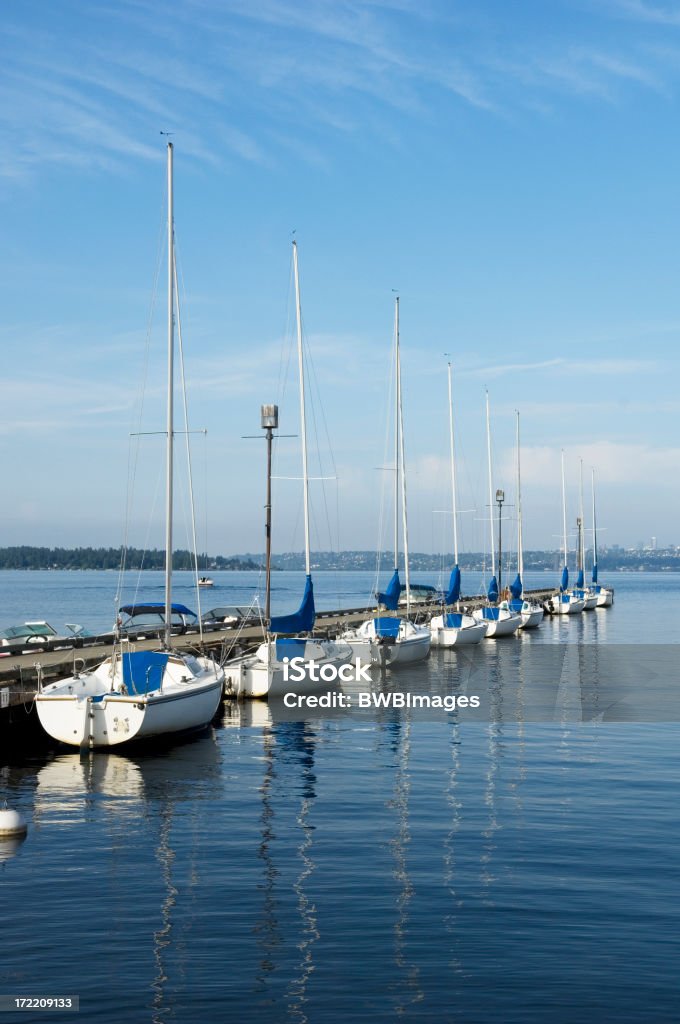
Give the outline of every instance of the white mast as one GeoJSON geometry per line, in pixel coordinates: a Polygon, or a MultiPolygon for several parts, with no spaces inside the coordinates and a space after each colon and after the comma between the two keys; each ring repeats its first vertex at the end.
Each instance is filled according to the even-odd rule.
{"type": "Polygon", "coordinates": [[[585,584],[585,531],[584,508],[583,481],[583,460],[581,457],[580,462],[580,520],[581,524],[579,534],[579,542],[580,548],[579,552],[580,568],[584,575],[584,586],[585,584]]]}
{"type": "Polygon", "coordinates": [[[297,338],[299,373],[300,411],[302,450],[303,493],[304,517],[305,567],[306,575],[310,577],[310,543],[309,520],[308,474],[307,451],[306,418],[303,359],[302,334],[302,323],[297,248],[295,239],[292,244],[293,251],[297,330],[297,338]]]}
{"type": "Polygon", "coordinates": [[[173,199],[173,144],[168,141],[167,150],[168,207],[168,324],[167,389],[167,436],[166,459],[166,553],[165,576],[165,624],[164,637],[166,650],[170,648],[171,634],[172,576],[173,535],[172,530],[173,508],[173,431],[174,349],[174,222],[173,199]]]}
{"type": "Polygon", "coordinates": [[[486,393],[486,418],[487,440],[488,472],[489,514],[490,536],[490,545],[492,569],[492,576],[495,577],[496,573],[493,521],[493,506],[492,478],[491,444],[490,423],[489,394],[487,388],[486,393]]]}
{"type": "Polygon", "coordinates": [[[397,400],[399,444],[399,459],[401,482],[402,515],[404,544],[405,578],[406,602],[407,618],[410,614],[410,583],[408,543],[407,507],[404,444],[403,415],[401,384],[400,346],[399,334],[398,299],[397,297],[396,318],[396,366],[397,388],[397,400]]]}
{"type": "Polygon", "coordinates": [[[399,298],[397,295],[395,303],[394,338],[395,364],[395,413],[394,436],[395,448],[394,457],[394,569],[398,571],[399,553],[399,469],[400,449],[399,445],[400,427],[399,411],[400,399],[399,359],[398,355],[399,341],[399,298]]]}
{"type": "Polygon", "coordinates": [[[593,567],[597,572],[597,543],[596,520],[595,493],[595,477],[594,468],[591,468],[592,498],[592,510],[593,532],[593,567]]]}
{"type": "Polygon", "coordinates": [[[452,391],[452,369],[451,362],[448,362],[448,381],[449,415],[450,451],[451,473],[452,503],[453,525],[454,565],[458,567],[458,544],[457,521],[456,481],[455,458],[454,429],[452,391]]]}
{"type": "Polygon", "coordinates": [[[564,448],[561,451],[561,469],[562,491],[563,517],[563,539],[564,567],[568,566],[567,526],[566,509],[565,467],[564,466],[564,448]]]}
{"type": "Polygon", "coordinates": [[[516,410],[516,436],[517,458],[517,521],[518,527],[517,534],[518,556],[517,560],[518,572],[523,586],[523,547],[522,524],[521,485],[520,450],[520,413],[516,410]]]}

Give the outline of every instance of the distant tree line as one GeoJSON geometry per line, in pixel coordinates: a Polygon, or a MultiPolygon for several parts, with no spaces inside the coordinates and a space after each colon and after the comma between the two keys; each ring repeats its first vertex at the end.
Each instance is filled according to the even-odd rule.
{"type": "MultiPolygon", "coordinates": [[[[121,563],[121,548],[85,547],[76,549],[23,546],[0,548],[0,569],[118,570],[121,563]]],[[[680,549],[649,551],[610,549],[599,552],[598,563],[601,570],[617,570],[680,571],[680,549]]],[[[377,554],[373,551],[345,551],[341,552],[312,552],[311,559],[313,569],[339,571],[354,570],[375,571],[377,554]]],[[[218,570],[260,571],[264,562],[264,554],[247,554],[238,556],[198,556],[199,573],[203,574],[218,570]]],[[[148,550],[128,548],[125,557],[125,567],[131,570],[162,570],[165,566],[165,552],[161,549],[148,550]]],[[[453,554],[414,553],[409,560],[412,571],[436,572],[453,564],[453,554]]],[[[562,554],[555,551],[526,551],[524,557],[525,570],[559,570],[562,564],[562,554]]],[[[304,569],[304,555],[298,551],[274,555],[272,568],[279,570],[300,571],[304,569]]],[[[482,570],[485,566],[485,556],[481,553],[464,553],[459,557],[461,569],[482,570]]],[[[173,568],[177,570],[192,570],[194,566],[193,554],[187,550],[176,550],[173,555],[173,568]]],[[[381,555],[381,564],[385,570],[392,566],[393,552],[381,555]]],[[[515,554],[511,552],[504,557],[504,566],[514,566],[515,554]]],[[[592,557],[588,551],[585,562],[589,571],[592,557]]],[[[403,569],[403,557],[399,565],[403,569]]]]}
{"type": "MultiPolygon", "coordinates": [[[[120,568],[122,553],[120,548],[98,548],[86,547],[73,549],[23,546],[0,548],[0,569],[42,570],[47,569],[76,570],[103,570],[120,568]]],[[[125,568],[132,570],[162,570],[165,566],[165,550],[145,550],[129,547],[125,554],[125,568]]],[[[218,570],[259,570],[261,566],[248,558],[216,556],[208,558],[204,555],[198,555],[199,572],[218,570]]],[[[190,570],[194,568],[194,556],[189,550],[176,550],[173,554],[173,568],[179,570],[190,570]]]]}
{"type": "MultiPolygon", "coordinates": [[[[601,571],[627,570],[640,571],[680,571],[680,549],[672,548],[661,550],[631,550],[619,548],[608,548],[598,552],[598,564],[601,571]]],[[[375,571],[378,556],[376,551],[311,552],[311,564],[313,569],[331,571],[355,570],[375,571]]],[[[536,550],[524,552],[524,571],[552,571],[559,572],[563,564],[563,554],[555,550],[536,550]]],[[[417,572],[438,572],[453,565],[453,553],[437,554],[415,552],[409,556],[410,570],[417,572]]],[[[479,552],[466,552],[459,555],[459,564],[462,570],[482,571],[489,568],[489,556],[479,552]]],[[[273,555],[276,569],[299,571],[304,569],[304,555],[298,551],[273,555]]],[[[513,571],[516,564],[516,555],[512,550],[503,554],[504,572],[513,571]]],[[[382,569],[387,572],[393,565],[394,552],[384,552],[380,557],[382,569]]],[[[586,551],[586,568],[588,575],[592,564],[592,550],[586,551]]],[[[264,555],[247,554],[243,557],[264,561],[264,555]]],[[[569,568],[574,569],[574,553],[570,552],[569,568]]],[[[399,567],[403,570],[403,558],[402,554],[399,567]]]]}

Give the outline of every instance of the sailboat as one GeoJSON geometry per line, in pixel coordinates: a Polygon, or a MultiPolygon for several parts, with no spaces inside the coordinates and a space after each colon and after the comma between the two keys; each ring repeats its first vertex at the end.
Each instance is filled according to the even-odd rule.
{"type": "Polygon", "coordinates": [[[562,449],[561,458],[562,497],[563,515],[563,552],[564,562],[560,582],[559,592],[552,597],[552,610],[558,614],[578,614],[584,610],[585,601],[576,594],[573,590],[569,590],[568,552],[566,506],[566,494],[564,460],[564,449],[562,449]]]}
{"type": "Polygon", "coordinates": [[[408,543],[408,536],[401,378],[399,319],[399,296],[395,300],[394,342],[395,358],[395,452],[394,529],[395,568],[386,591],[377,595],[379,605],[389,612],[397,612],[400,604],[401,586],[398,567],[399,561],[399,501],[401,484],[402,527],[404,546],[406,616],[390,615],[378,615],[366,621],[356,628],[342,632],[341,639],[350,644],[354,652],[360,659],[384,666],[410,663],[424,659],[428,656],[431,644],[430,628],[410,621],[411,600],[408,543]]]}
{"type": "Polygon", "coordinates": [[[511,610],[519,613],[521,617],[521,629],[535,628],[543,621],[543,608],[541,604],[525,599],[523,595],[523,578],[524,574],[523,559],[522,513],[521,492],[520,444],[520,413],[516,411],[516,449],[517,471],[517,576],[509,588],[511,595],[509,606],[511,610]]]}
{"type": "Polygon", "coordinates": [[[591,468],[592,500],[593,540],[593,563],[591,577],[591,588],[597,595],[597,607],[609,607],[613,604],[614,598],[614,590],[611,588],[603,587],[598,580],[598,564],[596,515],[595,496],[595,471],[591,468]]]}
{"type": "Polygon", "coordinates": [[[478,621],[472,616],[460,611],[459,604],[461,589],[461,575],[458,561],[457,504],[452,390],[452,367],[449,361],[448,369],[449,426],[453,529],[454,563],[449,582],[449,586],[443,602],[444,606],[442,614],[431,618],[430,627],[433,646],[451,647],[479,643],[487,633],[487,623],[478,621]]]}
{"type": "MultiPolygon", "coordinates": [[[[334,670],[350,662],[353,655],[352,649],[345,642],[313,639],[299,634],[311,634],[316,618],[310,556],[309,486],[307,454],[306,409],[301,305],[297,245],[295,239],[292,244],[296,307],[298,366],[302,462],[305,562],[306,579],[302,601],[296,613],[270,618],[270,536],[269,519],[267,529],[266,624],[267,637],[254,653],[234,659],[225,665],[227,695],[239,698],[258,698],[281,697],[287,692],[304,693],[326,691],[335,674],[334,670]],[[290,666],[291,659],[298,659],[302,661],[290,666]]],[[[271,508],[270,496],[268,492],[267,511],[271,508]]]]}
{"type": "Polygon", "coordinates": [[[134,651],[123,643],[115,646],[112,655],[92,671],[75,672],[71,677],[43,687],[34,700],[42,727],[52,738],[73,746],[89,748],[118,746],[125,743],[206,727],[214,716],[220,703],[225,673],[212,659],[174,652],[171,645],[174,433],[174,349],[175,275],[173,199],[173,143],[167,145],[168,204],[168,371],[166,465],[166,544],[164,642],[160,651],[134,651]]]}
{"type": "MultiPolygon", "coordinates": [[[[486,623],[487,627],[486,638],[496,638],[506,635],[513,635],[521,625],[521,615],[510,608],[507,601],[499,602],[500,592],[499,582],[496,577],[495,544],[493,526],[493,501],[489,396],[487,390],[486,395],[486,421],[489,507],[490,545],[492,576],[487,593],[487,604],[477,609],[473,613],[474,618],[478,621],[486,623]]],[[[499,563],[499,577],[501,568],[499,563]]]]}

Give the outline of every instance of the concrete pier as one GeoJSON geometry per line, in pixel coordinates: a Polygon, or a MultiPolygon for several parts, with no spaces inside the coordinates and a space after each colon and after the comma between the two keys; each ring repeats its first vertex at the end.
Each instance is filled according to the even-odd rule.
{"type": "MultiPolygon", "coordinates": [[[[110,655],[113,645],[111,634],[98,637],[84,637],[41,643],[30,649],[26,644],[0,649],[0,717],[14,707],[31,704],[41,682],[46,683],[70,675],[76,666],[79,670],[97,665],[110,655]]],[[[264,638],[260,621],[249,621],[220,629],[204,631],[202,641],[198,629],[172,635],[172,647],[177,650],[212,653],[219,659],[256,646],[264,638]]],[[[359,624],[377,610],[364,607],[329,611],[317,611],[314,636],[335,636],[346,627],[359,624]]],[[[157,631],[141,631],[124,643],[129,650],[151,650],[158,647],[160,635],[157,631]]],[[[413,603],[410,617],[418,622],[441,611],[441,604],[413,603]]],[[[553,588],[525,592],[527,597],[544,604],[556,592],[553,588]]],[[[462,597],[460,604],[470,610],[485,604],[484,597],[462,597]]]]}

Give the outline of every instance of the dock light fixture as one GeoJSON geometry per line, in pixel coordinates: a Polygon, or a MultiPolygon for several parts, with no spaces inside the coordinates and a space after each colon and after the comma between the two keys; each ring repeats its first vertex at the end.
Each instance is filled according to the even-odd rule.
{"type": "Polygon", "coordinates": [[[505,500],[505,494],[503,489],[496,489],[496,501],[498,505],[498,587],[500,592],[502,588],[502,529],[501,525],[502,521],[502,506],[505,500]]]}
{"type": "Polygon", "coordinates": [[[274,404],[266,404],[261,406],[261,425],[263,429],[271,430],[272,429],[278,429],[278,406],[274,404]]]}

